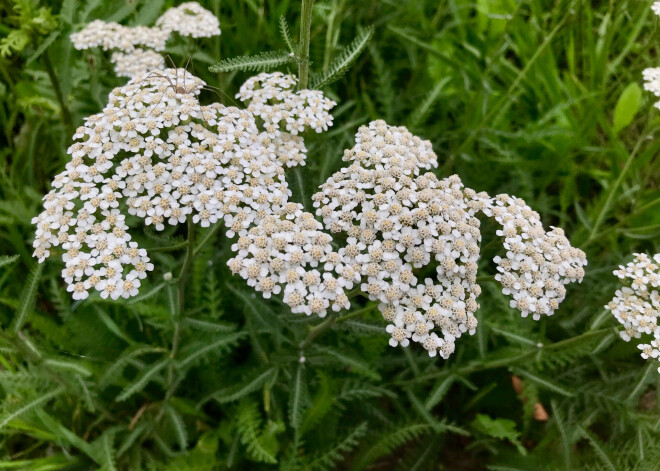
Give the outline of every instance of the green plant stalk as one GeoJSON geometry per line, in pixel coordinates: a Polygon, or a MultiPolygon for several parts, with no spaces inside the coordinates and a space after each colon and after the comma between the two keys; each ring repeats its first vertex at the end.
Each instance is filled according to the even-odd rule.
{"type": "Polygon", "coordinates": [[[310,329],[307,336],[304,341],[300,343],[299,348],[300,351],[303,352],[310,346],[313,341],[317,336],[331,327],[337,320],[337,315],[332,315],[323,322],[310,329]]]}
{"type": "Polygon", "coordinates": [[[301,14],[300,43],[299,71],[298,75],[299,81],[299,89],[303,89],[307,88],[309,77],[309,52],[311,28],[312,17],[314,0],[302,0],[301,14]]]}
{"type": "Polygon", "coordinates": [[[69,108],[64,99],[58,78],[50,60],[47,50],[43,55],[45,67],[57,98],[60,105],[62,118],[67,128],[67,132],[71,137],[74,133],[74,129],[72,117],[69,108]]]}
{"type": "Polygon", "coordinates": [[[614,197],[627,174],[636,155],[639,150],[644,139],[639,139],[632,151],[628,156],[621,171],[614,183],[609,189],[604,203],[596,218],[591,230],[589,236],[583,245],[584,248],[592,243],[596,239],[599,229],[611,207],[614,197]]]}
{"type": "Polygon", "coordinates": [[[177,303],[175,312],[172,313],[174,328],[170,357],[171,362],[168,368],[168,394],[174,380],[174,366],[173,361],[177,353],[179,344],[181,327],[181,319],[184,313],[185,301],[185,293],[186,283],[188,278],[194,255],[195,235],[195,229],[191,216],[187,217],[187,229],[186,250],[180,272],[177,281],[177,303]]]}
{"type": "Polygon", "coordinates": [[[349,313],[342,316],[332,315],[323,322],[315,326],[310,329],[306,338],[300,343],[299,348],[301,352],[305,351],[311,344],[316,337],[333,326],[336,323],[340,323],[344,321],[371,311],[378,306],[375,303],[368,306],[349,313]]]}

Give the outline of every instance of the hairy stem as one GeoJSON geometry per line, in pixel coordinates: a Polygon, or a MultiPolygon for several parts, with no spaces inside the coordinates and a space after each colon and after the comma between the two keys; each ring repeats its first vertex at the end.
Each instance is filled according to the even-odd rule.
{"type": "Polygon", "coordinates": [[[312,17],[313,7],[314,0],[302,0],[301,15],[300,40],[300,44],[299,71],[298,75],[299,79],[299,88],[303,89],[307,88],[309,77],[309,53],[310,37],[312,17]]]}
{"type": "Polygon", "coordinates": [[[73,136],[74,130],[72,117],[69,108],[64,99],[60,84],[54,69],[50,60],[47,50],[43,55],[44,61],[43,59],[44,64],[60,106],[62,119],[66,126],[68,134],[73,136]]]}

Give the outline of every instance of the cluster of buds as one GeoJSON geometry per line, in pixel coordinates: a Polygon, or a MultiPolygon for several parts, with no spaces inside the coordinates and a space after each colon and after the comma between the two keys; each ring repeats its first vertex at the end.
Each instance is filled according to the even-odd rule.
{"type": "Polygon", "coordinates": [[[653,335],[653,339],[650,344],[638,344],[644,359],[652,358],[660,359],[660,328],[657,321],[660,316],[660,276],[660,254],[655,254],[652,258],[645,254],[634,254],[636,258],[625,266],[621,266],[613,273],[625,283],[623,287],[615,292],[615,296],[605,307],[610,310],[617,320],[625,328],[619,334],[625,341],[629,341],[633,338],[639,338],[643,335],[653,335]]]}
{"type": "Polygon", "coordinates": [[[220,36],[219,21],[211,12],[203,8],[196,2],[187,2],[176,7],[168,9],[156,22],[155,27],[139,26],[130,27],[121,25],[115,22],[107,22],[100,20],[93,21],[85,26],[81,31],[71,34],[70,38],[75,48],[81,50],[99,47],[105,51],[113,51],[111,61],[115,66],[115,73],[119,76],[131,78],[150,71],[163,70],[165,58],[158,53],[164,50],[167,42],[173,33],[194,38],[220,36]]]}
{"type": "Polygon", "coordinates": [[[462,333],[474,334],[477,324],[477,271],[481,239],[479,213],[494,217],[502,226],[506,258],[496,259],[504,292],[513,296],[512,305],[526,315],[550,315],[565,296],[564,284],[583,278],[584,253],[571,247],[559,228],[545,233],[537,215],[520,200],[503,194],[494,199],[465,187],[457,175],[441,180],[430,170],[438,164],[430,142],[411,134],[407,129],[376,121],[358,129],[355,146],[343,154],[349,165],[329,178],[313,197],[317,218],[292,201],[284,170],[293,163],[304,163],[305,149],[301,131],[323,131],[333,123],[329,111],[335,104],[318,91],[294,90],[295,77],[279,74],[260,74],[241,87],[240,98],[249,104],[246,110],[214,103],[203,107],[197,99],[205,83],[182,69],[169,69],[138,76],[110,94],[108,106],[76,131],[66,171],[55,178],[52,191],[44,198],[44,211],[33,220],[37,228],[33,254],[42,262],[60,246],[65,267],[62,274],[75,299],[84,299],[92,288],[111,298],[135,296],[146,272],[153,269],[146,252],[133,241],[123,213],[138,217],[158,231],[189,221],[204,227],[222,222],[229,238],[234,238],[229,269],[266,297],[281,294],[293,312],[322,316],[351,306],[347,291],[358,289],[379,305],[394,346],[418,342],[433,356],[449,357],[462,333]]]}

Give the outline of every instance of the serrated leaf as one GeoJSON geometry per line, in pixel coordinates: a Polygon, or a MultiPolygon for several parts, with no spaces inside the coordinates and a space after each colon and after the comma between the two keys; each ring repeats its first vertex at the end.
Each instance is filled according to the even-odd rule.
{"type": "Polygon", "coordinates": [[[119,357],[115,360],[113,364],[108,367],[98,381],[101,388],[103,388],[109,384],[115,378],[120,374],[125,366],[139,356],[150,353],[161,353],[165,351],[165,349],[161,347],[148,346],[142,345],[134,345],[123,351],[119,357]]]}
{"type": "Polygon", "coordinates": [[[12,256],[6,255],[0,255],[0,267],[2,267],[10,265],[17,261],[20,257],[19,255],[10,255],[12,256]]]}
{"type": "Polygon", "coordinates": [[[633,82],[628,85],[623,91],[620,96],[615,107],[613,121],[613,129],[616,134],[621,130],[629,125],[640,108],[642,95],[641,89],[637,83],[633,82]]]}
{"type": "Polygon", "coordinates": [[[144,389],[148,383],[152,381],[155,376],[171,362],[170,358],[165,358],[151,365],[138,375],[137,379],[125,387],[116,399],[117,402],[121,402],[131,397],[131,396],[144,389]]]}
{"type": "Polygon", "coordinates": [[[345,454],[351,451],[359,444],[359,440],[367,433],[368,427],[367,422],[362,422],[346,436],[339,441],[335,441],[332,447],[314,458],[306,468],[310,470],[323,470],[332,469],[339,462],[344,459],[345,454]]]}
{"type": "Polygon", "coordinates": [[[272,447],[277,446],[277,442],[264,442],[259,429],[261,421],[256,403],[249,401],[243,401],[239,404],[237,420],[237,426],[241,441],[247,448],[248,452],[254,460],[266,463],[273,464],[277,464],[276,453],[277,450],[272,447]]]}
{"type": "Polygon", "coordinates": [[[209,343],[195,344],[188,348],[192,350],[176,362],[177,368],[184,368],[205,355],[217,350],[225,349],[234,345],[247,334],[244,332],[238,332],[236,333],[227,335],[219,338],[209,343]]]}
{"type": "Polygon", "coordinates": [[[472,423],[473,427],[482,433],[494,438],[507,440],[515,446],[522,455],[526,455],[526,450],[519,441],[520,432],[516,431],[516,423],[512,420],[500,418],[494,419],[484,414],[478,414],[472,423]]]}
{"type": "Polygon", "coordinates": [[[377,380],[381,379],[378,373],[371,369],[370,365],[368,364],[356,355],[351,355],[351,351],[344,349],[341,350],[326,346],[314,346],[314,353],[320,353],[329,357],[344,365],[349,367],[356,371],[356,372],[377,380]]]}
{"type": "Polygon", "coordinates": [[[558,384],[553,381],[546,378],[542,377],[537,374],[517,368],[513,370],[515,374],[525,377],[539,386],[546,389],[550,390],[567,397],[571,397],[576,394],[563,386],[558,384]]]}
{"type": "Polygon", "coordinates": [[[293,62],[296,58],[284,49],[280,51],[267,51],[251,56],[238,56],[233,58],[225,59],[216,64],[209,67],[209,71],[215,73],[229,72],[237,70],[244,71],[263,71],[271,69],[287,63],[293,62]]]}
{"type": "Polygon", "coordinates": [[[238,385],[218,391],[217,391],[210,396],[220,403],[224,403],[234,401],[240,399],[248,394],[257,390],[268,381],[273,379],[277,372],[277,368],[273,367],[270,367],[255,377],[250,377],[248,374],[248,379],[244,382],[238,385]]]}
{"type": "Polygon", "coordinates": [[[307,386],[305,380],[305,368],[303,363],[299,363],[291,380],[289,394],[289,406],[288,404],[289,421],[290,425],[296,430],[300,427],[302,419],[303,411],[307,401],[307,386]]]}
{"type": "Polygon", "coordinates": [[[45,393],[12,411],[0,416],[0,431],[13,420],[30,411],[46,403],[63,392],[63,388],[58,388],[50,392],[45,393]]]}
{"type": "Polygon", "coordinates": [[[295,53],[295,50],[291,36],[289,27],[286,18],[282,15],[279,19],[280,32],[287,47],[290,53],[295,53]]]}
{"type": "Polygon", "coordinates": [[[178,411],[168,404],[165,408],[165,412],[169,419],[175,434],[179,446],[182,451],[186,450],[188,446],[188,436],[184,421],[178,411]]]}
{"type": "Polygon", "coordinates": [[[316,75],[311,78],[311,88],[316,89],[322,88],[334,82],[343,76],[364,50],[372,37],[374,32],[374,26],[369,26],[360,32],[349,46],[343,49],[335,59],[330,64],[327,71],[320,74],[316,75]]]}
{"type": "Polygon", "coordinates": [[[36,301],[37,290],[43,269],[43,264],[38,263],[31,270],[26,283],[20,295],[20,302],[15,316],[11,328],[13,332],[19,331],[22,327],[28,315],[33,308],[36,301]]]}

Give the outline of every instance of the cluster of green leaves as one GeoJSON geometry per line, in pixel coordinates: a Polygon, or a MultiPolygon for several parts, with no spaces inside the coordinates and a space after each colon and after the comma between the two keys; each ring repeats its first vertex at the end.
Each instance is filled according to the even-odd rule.
{"type": "MultiPolygon", "coordinates": [[[[532,469],[655,470],[660,459],[660,380],[654,366],[643,363],[635,346],[618,339],[613,318],[603,307],[618,285],[611,271],[637,251],[660,252],[660,158],[660,122],[652,98],[639,90],[642,69],[656,65],[659,32],[648,2],[626,0],[596,3],[579,0],[319,1],[315,3],[310,57],[315,74],[309,79],[338,101],[334,126],[325,134],[308,136],[309,164],[287,174],[296,199],[310,209],[309,194],[337,169],[358,125],[382,118],[432,141],[440,161],[439,176],[457,173],[470,188],[519,195],[543,216],[544,224],[564,227],[574,244],[587,252],[589,264],[583,285],[570,286],[567,300],[553,317],[536,322],[513,313],[491,278],[494,228],[485,223],[481,277],[484,281],[477,335],[461,339],[451,360],[432,359],[417,349],[390,349],[374,304],[354,297],[352,310],[324,319],[295,317],[277,298],[266,302],[226,270],[230,242],[217,230],[195,257],[182,315],[172,315],[177,279],[166,281],[162,274],[179,272],[182,253],[156,250],[181,244],[183,234],[173,230],[164,235],[135,231],[142,245],[151,249],[156,269],[136,299],[111,303],[96,297],[73,303],[59,278],[61,263],[38,265],[31,257],[32,219],[53,175],[63,168],[72,129],[103,106],[109,89],[120,84],[103,52],[73,50],[67,36],[95,17],[130,24],[150,24],[173,1],[114,1],[14,2],[58,16],[51,30],[35,30],[13,5],[0,4],[0,17],[18,19],[0,28],[0,38],[20,29],[31,39],[0,60],[0,469],[142,469],[165,470],[271,469],[291,470],[368,469],[532,469]],[[534,412],[539,404],[547,413],[547,421],[534,412]],[[520,380],[522,392],[512,386],[512,376],[520,380]]],[[[184,65],[190,55],[197,75],[225,92],[202,99],[227,103],[249,73],[227,60],[218,75],[206,70],[223,58],[260,57],[261,51],[298,51],[292,32],[298,31],[298,0],[213,0],[201,2],[221,19],[222,38],[167,44],[173,61],[184,65]]],[[[279,70],[296,72],[296,61],[279,63],[279,70]]]]}

